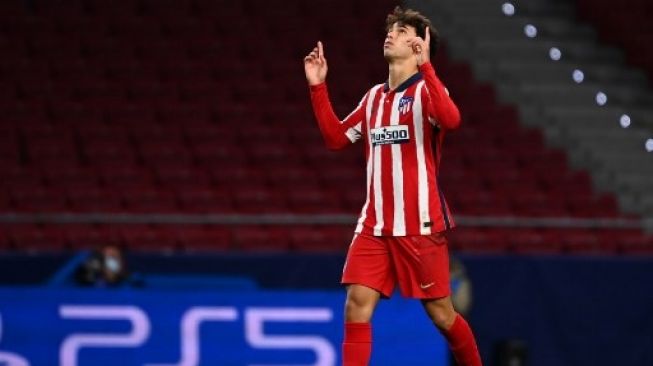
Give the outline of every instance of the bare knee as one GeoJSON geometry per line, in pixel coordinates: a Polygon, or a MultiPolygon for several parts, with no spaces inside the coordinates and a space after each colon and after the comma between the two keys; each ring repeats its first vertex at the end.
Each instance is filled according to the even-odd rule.
{"type": "Polygon", "coordinates": [[[441,330],[448,330],[452,326],[457,314],[453,307],[452,303],[449,297],[432,300],[426,300],[422,301],[424,307],[429,317],[436,326],[441,330]]]}
{"type": "Polygon", "coordinates": [[[375,290],[359,285],[352,285],[348,287],[347,294],[347,298],[345,304],[345,322],[369,322],[380,297],[380,294],[375,290]]]}

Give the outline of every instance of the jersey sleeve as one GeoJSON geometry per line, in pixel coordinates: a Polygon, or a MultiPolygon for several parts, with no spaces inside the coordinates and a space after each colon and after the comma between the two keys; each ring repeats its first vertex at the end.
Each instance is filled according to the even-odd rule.
{"type": "Polygon", "coordinates": [[[461,119],[460,113],[458,108],[450,97],[446,88],[437,76],[431,63],[427,62],[420,66],[420,71],[422,72],[425,82],[425,89],[428,106],[429,118],[431,123],[443,129],[455,129],[459,127],[461,119]]]}
{"type": "Polygon", "coordinates": [[[334,111],[328,93],[326,83],[310,86],[311,102],[321,132],[327,147],[332,150],[338,150],[358,141],[361,137],[361,129],[362,123],[365,117],[365,111],[366,97],[363,98],[356,108],[343,120],[339,120],[334,111]]]}

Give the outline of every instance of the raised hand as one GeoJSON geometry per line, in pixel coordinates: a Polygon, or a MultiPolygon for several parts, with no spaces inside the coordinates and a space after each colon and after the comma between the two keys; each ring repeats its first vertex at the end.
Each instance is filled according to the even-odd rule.
{"type": "Polygon", "coordinates": [[[408,40],[409,45],[413,50],[416,57],[418,66],[419,66],[430,61],[430,32],[429,27],[425,27],[425,36],[423,40],[421,37],[415,37],[408,40]]]}
{"type": "Polygon", "coordinates": [[[322,42],[318,41],[317,45],[304,59],[304,66],[306,78],[310,86],[311,85],[316,85],[324,82],[325,81],[328,69],[327,62],[324,56],[324,51],[322,42]]]}

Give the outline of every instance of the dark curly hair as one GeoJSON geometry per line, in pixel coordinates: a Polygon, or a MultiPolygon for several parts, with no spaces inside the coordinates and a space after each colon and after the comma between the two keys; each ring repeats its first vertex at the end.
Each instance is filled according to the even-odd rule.
{"type": "Polygon", "coordinates": [[[386,32],[395,24],[412,26],[416,31],[417,36],[424,38],[425,36],[426,27],[428,27],[430,31],[430,51],[432,55],[436,52],[440,42],[439,32],[437,30],[432,24],[430,20],[420,13],[411,9],[402,9],[399,5],[386,17],[386,32]]]}

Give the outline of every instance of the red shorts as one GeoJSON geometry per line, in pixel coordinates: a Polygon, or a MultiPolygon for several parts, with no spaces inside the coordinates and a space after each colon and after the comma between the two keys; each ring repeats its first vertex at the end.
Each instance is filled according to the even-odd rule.
{"type": "Polygon", "coordinates": [[[360,234],[355,235],[349,248],[343,271],[341,284],[360,284],[376,290],[386,297],[390,297],[397,282],[402,295],[406,297],[424,299],[445,297],[450,295],[448,246],[446,237],[441,232],[432,235],[420,236],[392,237],[377,237],[360,234]]]}

